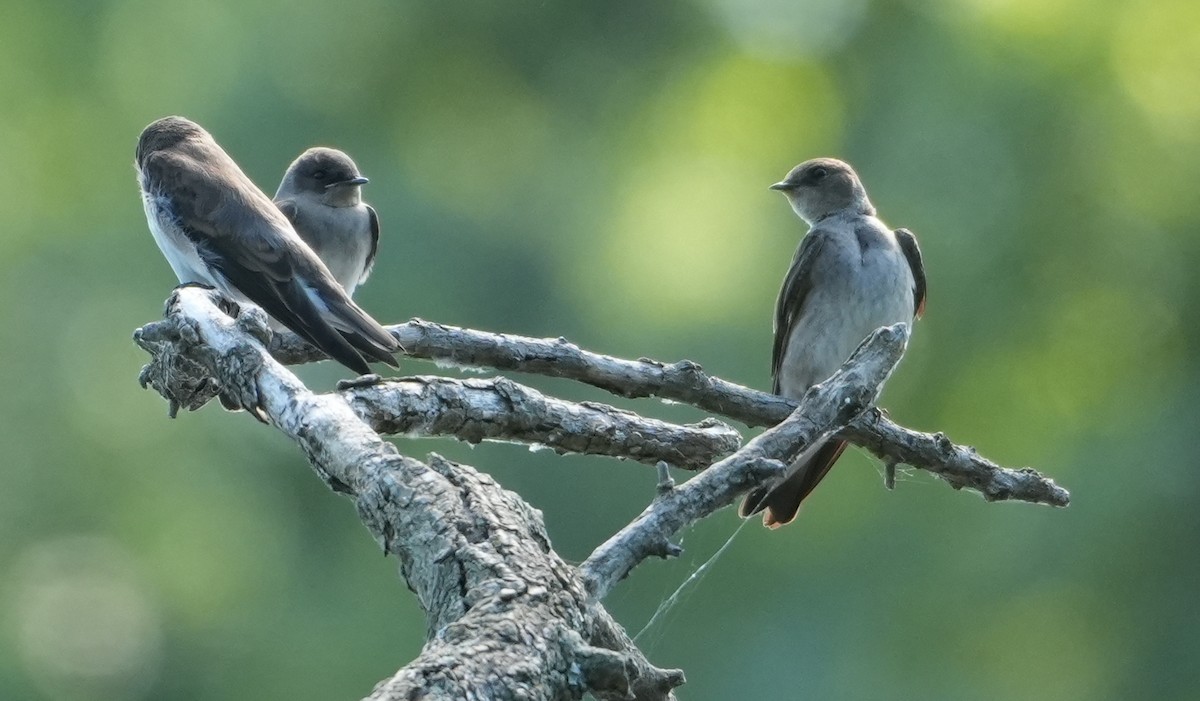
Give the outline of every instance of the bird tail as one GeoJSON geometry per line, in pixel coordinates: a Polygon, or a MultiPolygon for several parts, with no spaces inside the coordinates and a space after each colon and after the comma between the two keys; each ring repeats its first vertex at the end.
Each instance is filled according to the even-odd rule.
{"type": "Polygon", "coordinates": [[[329,312],[328,321],[359,353],[376,361],[382,362],[392,367],[399,367],[392,354],[400,347],[395,338],[374,319],[346,295],[321,295],[321,303],[329,312]]]}
{"type": "Polygon", "coordinates": [[[286,263],[277,270],[254,269],[238,262],[237,253],[215,240],[204,240],[200,253],[207,264],[219,273],[224,282],[246,298],[262,307],[267,314],[345,366],[361,374],[370,373],[368,362],[364,357],[396,366],[392,353],[399,348],[398,342],[380,325],[353,302],[333,279],[314,254],[309,254],[314,264],[326,271],[311,281],[299,276],[293,266],[286,263]]]}
{"type": "Polygon", "coordinates": [[[329,305],[319,294],[297,280],[293,279],[277,285],[278,298],[271,296],[262,297],[265,310],[294,332],[338,362],[360,374],[370,373],[370,369],[359,347],[354,341],[358,340],[355,334],[346,332],[339,327],[348,325],[337,321],[329,311],[329,305]]]}
{"type": "Polygon", "coordinates": [[[761,487],[748,494],[739,509],[739,514],[743,519],[765,510],[763,518],[764,526],[774,529],[794,521],[802,501],[815,489],[844,451],[847,445],[845,441],[836,440],[821,445],[813,456],[800,463],[793,464],[782,482],[775,485],[761,487]]]}
{"type": "Polygon", "coordinates": [[[342,292],[341,288],[333,284],[325,294],[294,278],[284,281],[267,283],[253,276],[247,276],[245,282],[257,293],[251,296],[245,288],[240,291],[252,299],[260,300],[265,311],[271,316],[340,363],[360,374],[370,373],[370,369],[363,356],[395,366],[396,362],[390,353],[399,347],[395,339],[342,292]]]}

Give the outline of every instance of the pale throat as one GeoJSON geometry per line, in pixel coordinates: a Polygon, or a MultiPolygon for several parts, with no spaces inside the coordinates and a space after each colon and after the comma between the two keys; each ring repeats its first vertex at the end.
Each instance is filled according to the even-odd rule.
{"type": "Polygon", "coordinates": [[[789,203],[794,212],[810,226],[830,217],[841,214],[874,216],[876,211],[866,196],[855,198],[843,206],[837,207],[807,207],[797,198],[789,198],[789,203]]]}
{"type": "Polygon", "coordinates": [[[345,207],[354,207],[361,203],[361,192],[359,186],[346,186],[342,187],[335,187],[325,191],[320,197],[320,201],[326,206],[342,208],[345,207]]]}

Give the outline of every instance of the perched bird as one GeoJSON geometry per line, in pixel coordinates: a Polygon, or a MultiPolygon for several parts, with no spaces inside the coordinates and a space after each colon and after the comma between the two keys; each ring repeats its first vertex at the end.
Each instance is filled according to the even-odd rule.
{"type": "Polygon", "coordinates": [[[375,210],[361,200],[361,186],[368,182],[348,155],[336,149],[317,147],[303,152],[288,168],[274,198],[276,205],[292,224],[298,234],[322,260],[348,295],[353,296],[356,287],[365,282],[371,271],[379,243],[379,221],[375,210]]]}
{"type": "MultiPolygon", "coordinates": [[[[810,387],[829,378],[871,332],[880,327],[919,318],[925,309],[926,285],[924,269],[916,238],[906,229],[891,230],[879,220],[855,171],[846,163],[832,158],[817,158],[794,167],[784,180],[769,187],[784,194],[795,212],[811,227],[797,250],[776,303],[772,365],[773,393],[799,400],[810,387]]],[[[846,448],[846,441],[830,440],[790,466],[782,480],[749,493],[739,511],[744,518],[764,510],[763,524],[774,529],[793,520],[803,499],[817,486],[846,448]]]]}
{"type": "Polygon", "coordinates": [[[396,340],[350,299],[315,253],[302,241],[285,217],[202,127],[182,117],[165,117],[146,126],[138,141],[135,164],[148,224],[156,241],[181,283],[207,283],[236,302],[250,302],[263,308],[269,316],[360,375],[369,372],[368,360],[395,365],[396,340]]]}

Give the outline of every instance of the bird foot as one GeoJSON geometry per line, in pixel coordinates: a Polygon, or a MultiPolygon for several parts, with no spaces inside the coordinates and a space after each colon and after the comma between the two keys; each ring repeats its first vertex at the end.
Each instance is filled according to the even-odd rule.
{"type": "Polygon", "coordinates": [[[273,335],[266,313],[260,307],[247,305],[239,310],[236,316],[236,323],[239,329],[256,339],[265,346],[269,345],[273,335]]]}
{"type": "Polygon", "coordinates": [[[369,387],[376,385],[383,382],[383,378],[379,374],[371,373],[354,378],[339,380],[336,384],[336,390],[340,391],[349,389],[369,387]]]}

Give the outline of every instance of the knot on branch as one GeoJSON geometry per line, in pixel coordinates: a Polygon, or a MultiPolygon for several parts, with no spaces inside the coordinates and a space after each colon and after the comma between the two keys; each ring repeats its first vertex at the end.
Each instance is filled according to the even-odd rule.
{"type": "Polygon", "coordinates": [[[669,559],[677,557],[683,553],[683,549],[680,545],[673,543],[665,537],[653,539],[648,546],[648,554],[664,559],[669,559]]]}
{"type": "Polygon", "coordinates": [[[744,470],[737,475],[743,479],[744,487],[749,488],[765,482],[783,477],[789,465],[781,460],[759,455],[761,456],[751,456],[744,464],[744,470]]]}
{"type": "Polygon", "coordinates": [[[180,408],[193,411],[205,405],[220,392],[220,385],[202,362],[195,359],[188,350],[198,339],[195,330],[189,326],[185,326],[191,333],[186,333],[172,320],[151,323],[136,329],[133,337],[136,344],[151,355],[150,361],[141,369],[138,380],[143,389],[152,388],[168,401],[168,415],[175,419],[180,408]]]}
{"type": "Polygon", "coordinates": [[[670,472],[670,467],[668,463],[664,461],[659,461],[656,466],[658,478],[656,485],[656,493],[658,497],[662,497],[668,494],[674,489],[676,484],[670,472]]]}
{"type": "Polygon", "coordinates": [[[638,660],[634,655],[585,644],[580,640],[574,652],[574,659],[570,668],[568,682],[577,693],[590,692],[599,698],[627,701],[649,701],[673,698],[670,691],[686,682],[683,671],[678,669],[660,669],[638,660]]]}
{"type": "Polygon", "coordinates": [[[235,328],[259,340],[270,340],[271,333],[264,313],[256,307],[243,307],[225,298],[214,289],[198,285],[182,285],[176,289],[167,301],[164,320],[141,327],[134,332],[134,341],[151,355],[151,361],[140,370],[139,381],[144,388],[151,387],[168,400],[170,417],[174,418],[181,407],[193,412],[217,396],[225,408],[233,411],[244,409],[261,422],[267,422],[256,379],[264,361],[261,349],[252,345],[239,334],[239,341],[221,352],[215,351],[204,337],[197,322],[181,309],[181,292],[201,291],[201,296],[232,320],[235,328]],[[237,378],[234,382],[222,383],[217,377],[237,378]],[[223,364],[226,372],[218,372],[218,364],[223,364]]]}
{"type": "Polygon", "coordinates": [[[684,359],[663,367],[664,381],[691,388],[695,391],[702,391],[709,385],[709,378],[700,364],[690,360],[684,359]]]}

